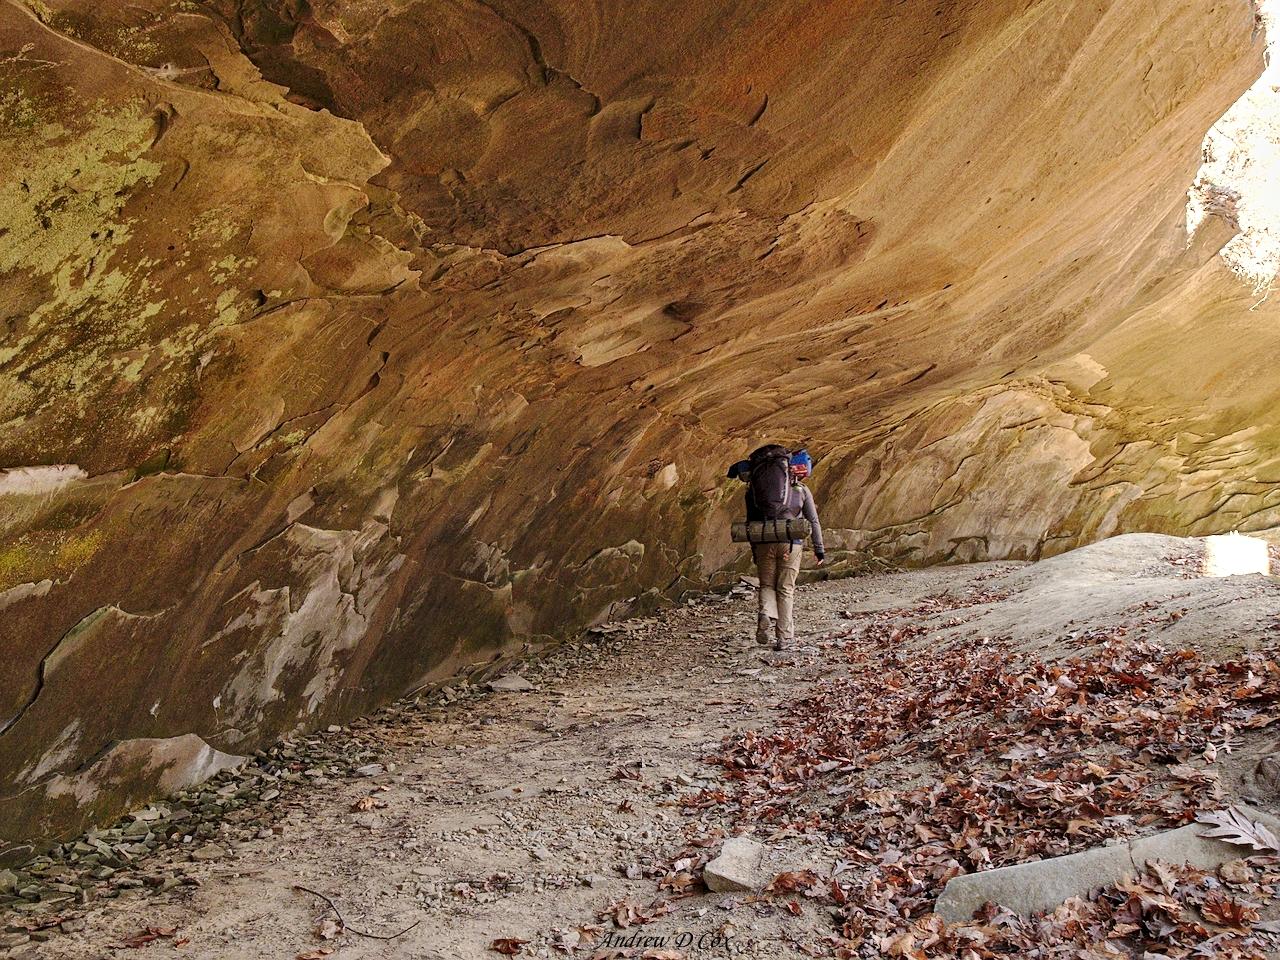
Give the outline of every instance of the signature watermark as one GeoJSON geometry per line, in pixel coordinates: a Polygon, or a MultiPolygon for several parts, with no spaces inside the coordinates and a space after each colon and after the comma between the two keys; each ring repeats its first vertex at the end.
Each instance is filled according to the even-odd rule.
{"type": "Polygon", "coordinates": [[[725,934],[717,930],[700,932],[684,931],[667,934],[657,934],[638,931],[610,931],[594,945],[597,949],[688,950],[708,951],[725,950],[730,942],[725,934]]]}

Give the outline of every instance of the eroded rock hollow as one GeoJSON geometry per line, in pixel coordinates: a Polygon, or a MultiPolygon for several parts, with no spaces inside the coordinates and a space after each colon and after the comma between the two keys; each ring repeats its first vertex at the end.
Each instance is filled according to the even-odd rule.
{"type": "Polygon", "coordinates": [[[819,460],[814,482],[837,557],[872,551],[904,563],[1041,556],[1127,530],[1199,534],[1278,523],[1280,315],[1262,290],[1274,275],[1263,175],[1237,152],[1250,136],[1266,143],[1265,12],[1241,0],[726,2],[250,0],[2,0],[0,17],[0,595],[0,841],[10,856],[206,774],[282,734],[343,719],[474,661],[723,579],[742,558],[727,536],[739,493],[722,468],[764,438],[806,443],[819,460]]]}

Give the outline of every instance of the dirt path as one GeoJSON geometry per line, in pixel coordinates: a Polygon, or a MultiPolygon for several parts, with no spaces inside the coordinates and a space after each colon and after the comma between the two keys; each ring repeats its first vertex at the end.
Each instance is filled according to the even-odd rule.
{"type": "MultiPolygon", "coordinates": [[[[698,869],[725,836],[741,832],[749,802],[727,796],[744,780],[725,777],[726,744],[815,727],[797,705],[815,692],[860,676],[864,728],[874,727],[876,658],[851,643],[882,643],[881,649],[960,651],[974,670],[993,640],[1049,658],[1075,655],[1089,630],[1144,644],[1157,635],[1176,650],[1187,632],[1222,657],[1269,645],[1280,617],[1280,590],[1266,577],[1204,580],[1187,574],[1192,542],[1153,537],[1150,542],[1038,565],[986,564],[861,578],[801,587],[798,648],[779,654],[751,644],[752,598],[745,592],[705,599],[577,644],[520,670],[534,689],[397,705],[375,718],[278,748],[239,776],[213,783],[186,808],[225,802],[226,812],[203,822],[193,838],[94,877],[60,860],[48,865],[40,883],[64,882],[64,902],[28,904],[10,920],[32,927],[42,918],[68,917],[58,928],[10,934],[12,956],[92,958],[159,950],[193,958],[496,958],[493,945],[535,956],[766,957],[832,955],[844,917],[841,906],[802,884],[790,896],[711,895],[697,881],[698,869]],[[1053,581],[1091,583],[1088,597],[1046,593],[1042,568],[1053,581]],[[298,885],[333,898],[349,927],[337,932],[324,903],[298,885]],[[635,934],[653,938],[649,951],[607,948],[635,934]],[[413,927],[390,941],[358,936],[353,929],[388,936],[413,927]],[[88,885],[88,903],[75,903],[76,890],[88,885]]],[[[749,829],[768,849],[767,875],[812,871],[823,883],[894,863],[848,820],[828,819],[833,793],[788,785],[749,829]]],[[[859,790],[941,783],[952,763],[889,760],[859,764],[859,790]]],[[[1214,791],[1258,793],[1251,771],[1217,763],[1214,791]]],[[[1236,754],[1254,762],[1271,748],[1264,728],[1235,739],[1236,754]]],[[[1025,858],[1080,848],[1092,838],[1064,836],[1025,858]]],[[[1145,828],[1121,815],[1093,838],[1145,828]]],[[[919,741],[950,737],[945,724],[924,724],[919,741]]],[[[172,806],[158,805],[150,815],[174,833],[172,806]]],[[[848,956],[881,956],[878,933],[848,956]]],[[[1210,768],[1203,754],[1182,764],[1210,768]]],[[[771,751],[800,749],[774,739],[771,751]]]]}

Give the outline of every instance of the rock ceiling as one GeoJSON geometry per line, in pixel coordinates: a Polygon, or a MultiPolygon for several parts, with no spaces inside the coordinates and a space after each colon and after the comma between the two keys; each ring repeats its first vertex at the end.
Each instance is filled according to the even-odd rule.
{"type": "MultiPolygon", "coordinates": [[[[838,557],[869,550],[908,563],[1035,556],[1127,530],[1199,533],[1276,525],[1278,311],[1218,254],[1252,229],[1249,251],[1269,249],[1256,168],[1225,147],[1205,162],[1204,137],[1263,73],[1262,23],[1246,2],[840,0],[806,3],[524,0],[0,2],[0,468],[0,842],[59,834],[199,776],[283,733],[349,716],[466,664],[718,581],[739,557],[727,536],[738,493],[721,468],[763,438],[807,443],[819,460],[814,482],[838,557]],[[1187,236],[1188,189],[1195,183],[1196,231],[1187,236]]],[[[1252,123],[1238,108],[1209,147],[1252,123]]]]}

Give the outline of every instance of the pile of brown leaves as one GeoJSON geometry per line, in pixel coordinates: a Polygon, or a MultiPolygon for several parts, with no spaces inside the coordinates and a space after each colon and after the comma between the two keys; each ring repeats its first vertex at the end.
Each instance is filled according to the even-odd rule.
{"type": "MultiPolygon", "coordinates": [[[[1173,887],[1110,890],[1097,901],[1074,903],[1035,923],[997,914],[978,926],[945,930],[930,910],[947,879],[962,873],[1068,853],[1117,837],[1188,823],[1222,796],[1213,763],[1241,732],[1280,720],[1280,665],[1261,652],[1218,664],[1187,650],[1172,651],[1113,632],[1084,638],[1099,646],[1064,660],[1041,660],[985,638],[929,649],[920,641],[938,627],[923,625],[918,618],[967,604],[929,598],[916,610],[878,614],[836,641],[850,662],[849,674],[821,682],[812,695],[790,704],[779,730],[734,737],[714,760],[724,769],[726,785],[690,796],[687,807],[724,809],[742,823],[823,835],[846,846],[848,861],[829,889],[847,920],[832,944],[838,956],[973,957],[993,956],[1144,957],[1139,943],[1151,958],[1187,956],[1177,951],[1186,944],[1232,944],[1197,956],[1252,957],[1251,933],[1239,931],[1255,914],[1229,906],[1218,880],[1182,877],[1173,887]],[[1068,942],[1084,953],[1049,949],[1068,942]]],[[[1265,871],[1258,890],[1270,896],[1270,873],[1265,871]]]]}

